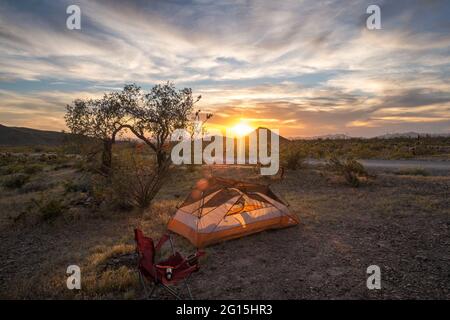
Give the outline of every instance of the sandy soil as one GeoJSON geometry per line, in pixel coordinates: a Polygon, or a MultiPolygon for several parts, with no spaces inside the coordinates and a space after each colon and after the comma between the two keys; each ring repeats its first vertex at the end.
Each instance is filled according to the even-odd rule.
{"type": "Polygon", "coordinates": [[[341,186],[313,171],[289,173],[287,180],[274,184],[274,189],[285,196],[291,205],[291,209],[300,217],[301,225],[289,229],[270,231],[250,237],[224,243],[212,248],[211,260],[195,282],[195,288],[200,298],[269,299],[340,299],[371,298],[416,299],[449,298],[450,278],[449,230],[450,222],[449,189],[450,178],[399,177],[388,175],[379,176],[373,184],[356,189],[341,186]],[[380,266],[382,274],[382,291],[369,291],[366,286],[366,267],[374,264],[380,266]],[[211,290],[201,290],[209,284],[211,290]]]}
{"type": "MultiPolygon", "coordinates": [[[[85,218],[74,221],[59,220],[52,224],[14,227],[10,225],[2,227],[0,234],[0,297],[12,298],[139,298],[142,292],[136,278],[124,282],[123,287],[114,287],[114,276],[108,286],[99,287],[98,283],[91,289],[76,294],[65,289],[65,267],[73,263],[88,267],[94,254],[115,246],[126,246],[129,250],[107,258],[103,264],[116,269],[124,267],[133,275],[132,230],[137,225],[143,227],[146,233],[157,235],[153,225],[158,224],[161,230],[178,203],[197,179],[206,173],[267,183],[291,205],[291,210],[300,217],[301,224],[292,228],[268,231],[209,247],[201,269],[190,281],[195,298],[203,299],[450,299],[450,235],[450,176],[408,176],[388,174],[378,174],[377,178],[357,189],[346,186],[340,179],[315,168],[288,172],[284,181],[259,176],[253,169],[207,168],[202,171],[192,172],[177,170],[160,193],[157,202],[165,213],[156,219],[154,210],[143,214],[135,212],[85,218]],[[366,267],[377,264],[381,269],[382,290],[368,290],[366,286],[366,267]]],[[[89,281],[98,282],[104,278],[105,267],[97,267],[89,281]]],[[[175,235],[175,242],[185,253],[193,250],[184,239],[175,235]]]]}

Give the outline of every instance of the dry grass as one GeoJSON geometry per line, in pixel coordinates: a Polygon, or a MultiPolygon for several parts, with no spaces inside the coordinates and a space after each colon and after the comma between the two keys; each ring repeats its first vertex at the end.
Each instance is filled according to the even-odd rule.
{"type": "MultiPolygon", "coordinates": [[[[241,299],[294,298],[444,298],[449,290],[445,270],[447,256],[444,249],[448,239],[448,230],[444,227],[450,213],[448,191],[450,177],[382,174],[370,184],[365,184],[357,189],[347,187],[332,174],[314,167],[302,170],[288,171],[284,180],[260,176],[258,172],[248,167],[203,166],[191,169],[176,167],[148,210],[115,211],[106,205],[91,204],[85,191],[75,186],[67,187],[67,181],[75,182],[82,178],[82,174],[73,169],[45,170],[35,173],[32,179],[45,179],[48,189],[23,193],[18,190],[2,190],[0,201],[0,253],[1,257],[0,297],[7,298],[134,299],[142,296],[135,268],[133,229],[138,226],[148,235],[157,239],[165,232],[168,221],[198,178],[211,174],[262,183],[270,183],[273,190],[290,203],[290,210],[300,218],[301,224],[293,228],[267,232],[209,247],[200,272],[193,277],[193,290],[198,298],[230,298],[241,299]],[[26,213],[31,216],[18,222],[13,219],[41,194],[62,200],[68,208],[51,223],[38,220],[38,210],[34,208],[26,213]],[[381,264],[386,276],[386,290],[377,296],[368,292],[362,285],[361,274],[366,266],[375,262],[381,264]],[[65,287],[66,269],[69,264],[78,264],[82,271],[82,291],[70,291],[65,287]],[[425,256],[427,260],[417,260],[416,256],[425,256]],[[405,280],[411,285],[403,286],[405,280]],[[291,266],[285,271],[282,266],[291,266]]],[[[176,249],[189,255],[194,249],[185,238],[174,235],[176,249]]],[[[163,255],[169,251],[165,246],[163,255]]]]}
{"type": "Polygon", "coordinates": [[[89,264],[89,267],[93,267],[95,268],[106,262],[110,259],[114,257],[126,254],[130,254],[134,252],[135,246],[127,244],[119,244],[111,247],[103,246],[94,248],[96,252],[89,256],[87,260],[89,264]]]}

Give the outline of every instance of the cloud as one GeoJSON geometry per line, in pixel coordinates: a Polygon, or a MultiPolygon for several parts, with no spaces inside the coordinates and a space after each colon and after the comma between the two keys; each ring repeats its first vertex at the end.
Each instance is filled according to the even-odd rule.
{"type": "MultiPolygon", "coordinates": [[[[27,109],[30,119],[40,117],[36,110],[45,110],[59,116],[61,108],[77,94],[111,90],[131,81],[147,87],[157,82],[171,80],[180,86],[189,86],[204,97],[201,103],[202,108],[214,112],[217,123],[227,123],[235,118],[276,119],[293,134],[319,134],[345,130],[366,135],[385,128],[399,129],[430,128],[422,123],[447,121],[449,114],[448,101],[450,66],[450,38],[448,19],[450,4],[446,1],[381,1],[382,30],[369,31],[365,28],[366,8],[372,2],[363,0],[321,2],[312,0],[298,1],[179,1],[93,1],[81,0],[82,30],[67,30],[65,26],[66,8],[70,1],[46,1],[40,6],[5,0],[0,6],[0,82],[0,88],[7,88],[18,95],[13,99],[10,95],[0,106],[1,113],[8,109],[7,121],[25,121],[27,109]],[[65,92],[57,101],[51,88],[38,92],[20,87],[26,81],[33,83],[85,83],[85,88],[65,92]]],[[[448,130],[443,125],[435,130],[448,130]]]]}
{"type": "Polygon", "coordinates": [[[71,103],[76,98],[95,98],[101,96],[102,92],[67,92],[53,91],[41,92],[19,93],[12,91],[4,90],[0,90],[0,116],[3,124],[14,126],[27,126],[35,128],[54,130],[60,130],[65,129],[64,117],[66,105],[71,103]]]}

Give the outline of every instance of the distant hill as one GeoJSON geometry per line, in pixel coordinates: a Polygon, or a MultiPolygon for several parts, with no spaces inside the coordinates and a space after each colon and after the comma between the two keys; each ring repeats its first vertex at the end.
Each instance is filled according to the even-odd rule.
{"type": "Polygon", "coordinates": [[[431,134],[426,133],[408,132],[403,133],[390,133],[382,135],[371,137],[354,137],[344,134],[333,134],[317,136],[305,137],[294,137],[290,140],[338,140],[359,139],[386,139],[405,138],[416,139],[420,136],[421,137],[450,137],[450,133],[446,133],[438,134],[437,133],[431,134]]]}
{"type": "MultiPolygon", "coordinates": [[[[262,129],[266,129],[267,131],[267,136],[269,137],[271,132],[273,132],[269,129],[264,127],[259,127],[252,132],[255,132],[256,130],[257,136],[259,135],[259,131],[262,129]]],[[[279,140],[280,144],[286,143],[290,141],[290,140],[280,135],[277,136],[279,136],[279,140]]]]}
{"type": "Polygon", "coordinates": [[[324,135],[316,137],[313,138],[316,139],[322,139],[327,140],[325,139],[332,140],[345,140],[354,138],[350,136],[345,134],[331,134],[327,135],[324,135]]]}
{"type": "Polygon", "coordinates": [[[309,137],[293,138],[296,140],[320,140],[318,139],[327,140],[345,140],[355,138],[345,134],[329,134],[327,135],[313,136],[309,137]]]}
{"type": "Polygon", "coordinates": [[[450,137],[450,133],[445,134],[430,134],[426,133],[410,132],[406,132],[404,133],[390,133],[378,136],[375,138],[383,139],[387,139],[404,138],[408,138],[429,137],[450,137]]]}
{"type": "Polygon", "coordinates": [[[34,129],[19,127],[8,127],[0,124],[0,146],[26,146],[49,145],[58,145],[62,143],[66,134],[61,132],[51,131],[46,131],[34,129]]]}

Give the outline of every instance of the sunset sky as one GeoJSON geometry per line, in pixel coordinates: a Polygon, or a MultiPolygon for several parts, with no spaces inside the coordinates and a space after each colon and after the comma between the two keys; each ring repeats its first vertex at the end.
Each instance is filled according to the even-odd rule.
{"type": "Polygon", "coordinates": [[[389,132],[411,131],[441,133],[450,131],[450,1],[398,1],[315,1],[206,1],[10,1],[0,0],[0,124],[56,130],[65,129],[63,117],[66,105],[76,98],[95,97],[133,82],[147,89],[162,81],[173,80],[177,87],[191,87],[195,94],[204,96],[198,105],[202,110],[215,113],[211,123],[220,126],[230,126],[242,121],[252,126],[279,128],[282,135],[291,137],[343,133],[355,136],[372,136],[389,132]],[[381,6],[382,30],[366,30],[366,9],[371,3],[381,6]],[[75,3],[81,7],[81,30],[67,30],[66,25],[66,7],[75,3]]]}

